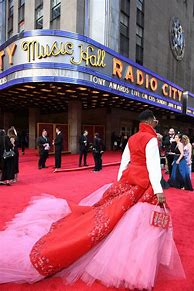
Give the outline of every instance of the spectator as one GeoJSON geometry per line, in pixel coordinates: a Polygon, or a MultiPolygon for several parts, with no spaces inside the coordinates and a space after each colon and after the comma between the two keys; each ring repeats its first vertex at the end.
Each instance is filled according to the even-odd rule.
{"type": "Polygon", "coordinates": [[[12,144],[14,153],[15,153],[14,158],[14,178],[13,182],[16,182],[18,180],[19,166],[19,158],[18,141],[18,137],[17,132],[15,128],[15,127],[12,126],[9,130],[8,128],[8,134],[7,134],[9,137],[12,144]]]}
{"type": "Polygon", "coordinates": [[[56,137],[53,143],[55,146],[55,167],[56,169],[61,168],[61,156],[63,148],[63,136],[59,127],[56,127],[56,137]]]}
{"type": "Polygon", "coordinates": [[[182,137],[181,134],[177,134],[176,133],[175,138],[177,145],[175,148],[174,153],[174,158],[172,172],[170,178],[168,182],[169,183],[171,187],[193,191],[192,185],[189,173],[189,169],[186,161],[184,158],[184,151],[183,144],[181,141],[182,137]]]}
{"type": "Polygon", "coordinates": [[[94,138],[93,148],[92,151],[93,149],[93,154],[95,165],[93,172],[97,172],[101,170],[102,168],[102,155],[104,151],[104,145],[101,138],[99,137],[99,133],[95,133],[94,138]]]}
{"type": "Polygon", "coordinates": [[[47,136],[47,131],[44,129],[43,128],[42,134],[39,138],[38,136],[37,142],[39,149],[39,155],[40,159],[39,157],[38,167],[39,169],[46,168],[47,168],[46,164],[46,160],[47,160],[50,147],[50,141],[48,137],[47,136]]]}
{"type": "Polygon", "coordinates": [[[175,130],[172,128],[170,128],[167,136],[164,137],[163,142],[163,146],[165,147],[166,153],[167,162],[168,170],[169,175],[171,176],[172,170],[172,165],[174,158],[174,153],[176,145],[175,136],[175,130]]]}
{"type": "Polygon", "coordinates": [[[89,166],[87,165],[87,161],[88,145],[88,131],[86,130],[84,130],[83,134],[81,136],[79,141],[80,149],[79,163],[79,167],[83,166],[82,165],[82,158],[84,155],[84,166],[89,166]]]}
{"type": "Polygon", "coordinates": [[[125,148],[128,141],[128,137],[125,133],[122,137],[121,142],[121,148],[123,154],[125,148]]]}
{"type": "Polygon", "coordinates": [[[0,130],[0,168],[1,176],[0,181],[1,179],[1,184],[6,184],[4,185],[10,186],[11,184],[11,182],[14,178],[14,157],[10,157],[6,159],[3,158],[4,151],[5,151],[9,152],[13,147],[9,138],[5,133],[5,130],[0,130]]]}
{"type": "Polygon", "coordinates": [[[22,152],[22,155],[26,154],[25,153],[25,148],[27,145],[27,135],[25,131],[26,130],[23,130],[21,131],[20,140],[22,152]]]}
{"type": "Polygon", "coordinates": [[[189,139],[187,135],[183,135],[182,137],[182,141],[184,148],[184,157],[187,163],[189,169],[190,177],[191,179],[191,173],[192,157],[192,147],[189,139]]]}

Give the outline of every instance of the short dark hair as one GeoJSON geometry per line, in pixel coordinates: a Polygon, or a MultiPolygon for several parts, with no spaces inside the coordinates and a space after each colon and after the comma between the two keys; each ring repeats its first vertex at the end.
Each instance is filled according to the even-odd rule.
{"type": "Polygon", "coordinates": [[[145,110],[139,114],[138,119],[140,122],[151,120],[155,118],[155,117],[152,111],[148,109],[146,110],[145,110]]]}

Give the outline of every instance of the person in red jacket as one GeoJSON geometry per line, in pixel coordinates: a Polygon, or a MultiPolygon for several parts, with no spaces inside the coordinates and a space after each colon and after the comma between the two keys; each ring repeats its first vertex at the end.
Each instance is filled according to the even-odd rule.
{"type": "Polygon", "coordinates": [[[154,129],[157,121],[152,111],[146,110],[139,115],[140,124],[138,133],[130,137],[122,157],[121,166],[119,171],[118,180],[111,185],[105,185],[84,199],[77,206],[63,199],[47,196],[37,200],[22,213],[16,217],[16,221],[10,224],[10,228],[5,230],[0,237],[0,261],[1,265],[0,272],[0,283],[19,281],[32,283],[52,275],[63,277],[67,282],[71,283],[81,278],[86,283],[91,284],[96,280],[109,287],[122,287],[130,289],[147,290],[152,290],[160,266],[164,266],[162,271],[178,277],[184,277],[184,273],[172,234],[172,227],[166,228],[152,226],[150,222],[153,212],[162,210],[158,204],[163,205],[166,199],[160,184],[161,177],[160,160],[156,133],[154,129]],[[20,227],[24,224],[24,228],[20,227]]]}

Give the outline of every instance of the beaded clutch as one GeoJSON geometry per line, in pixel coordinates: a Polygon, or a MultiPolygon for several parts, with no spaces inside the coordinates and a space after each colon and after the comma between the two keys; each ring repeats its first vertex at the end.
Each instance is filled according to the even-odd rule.
{"type": "Polygon", "coordinates": [[[164,229],[167,229],[169,227],[171,220],[171,218],[169,212],[166,208],[165,204],[163,204],[163,208],[160,208],[160,211],[156,210],[157,205],[158,206],[157,204],[154,210],[153,209],[150,219],[150,224],[156,227],[160,227],[164,229]]]}

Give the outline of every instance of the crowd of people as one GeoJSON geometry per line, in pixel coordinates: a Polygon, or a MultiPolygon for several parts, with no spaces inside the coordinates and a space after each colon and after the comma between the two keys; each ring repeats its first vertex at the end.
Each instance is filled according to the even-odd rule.
{"type": "MultiPolygon", "coordinates": [[[[165,169],[165,173],[169,174],[169,178],[166,182],[162,176],[161,184],[165,188],[173,187],[188,190],[193,190],[191,179],[192,165],[192,156],[193,147],[188,136],[179,132],[176,133],[174,129],[170,127],[168,134],[162,135],[157,132],[161,163],[161,167],[165,169]]],[[[10,185],[17,182],[19,170],[19,154],[18,147],[22,147],[22,155],[24,153],[26,142],[26,135],[21,135],[19,136],[14,126],[11,126],[6,133],[4,129],[0,130],[0,185],[10,185]]],[[[64,139],[61,129],[57,126],[55,138],[51,141],[49,137],[46,129],[42,129],[42,134],[37,139],[37,144],[39,151],[38,169],[47,168],[46,163],[52,145],[54,146],[55,158],[54,172],[61,168],[61,163],[64,139]]],[[[99,134],[95,132],[92,143],[88,138],[88,131],[84,130],[79,140],[79,156],[78,167],[88,167],[87,160],[88,152],[91,151],[93,155],[94,163],[94,167],[93,172],[99,172],[102,168],[102,157],[105,150],[105,145],[99,134]]],[[[124,133],[118,137],[113,131],[111,138],[112,149],[124,151],[128,142],[129,137],[124,133]]]]}
{"type": "MultiPolygon", "coordinates": [[[[49,155],[49,151],[52,144],[54,146],[55,156],[55,167],[54,165],[55,171],[56,171],[61,168],[61,160],[63,148],[63,134],[60,128],[56,127],[56,135],[55,139],[51,142],[48,136],[46,128],[42,130],[42,134],[41,136],[37,138],[37,145],[39,149],[39,155],[38,168],[40,169],[47,168],[46,163],[46,161],[49,155]]],[[[94,161],[94,167],[93,172],[97,172],[101,170],[102,168],[102,155],[105,149],[105,146],[98,132],[94,134],[93,143],[89,142],[88,137],[88,131],[84,130],[82,135],[80,136],[79,143],[79,162],[78,166],[82,168],[82,165],[86,167],[88,166],[87,161],[87,156],[89,151],[91,151],[93,155],[94,161]]]]}
{"type": "Polygon", "coordinates": [[[188,190],[192,191],[193,189],[191,180],[192,164],[192,146],[188,136],[179,132],[175,133],[175,130],[172,128],[170,128],[168,134],[162,137],[160,134],[159,139],[159,146],[160,150],[161,162],[163,166],[166,170],[166,174],[169,174],[168,184],[172,187],[188,190]]]}

